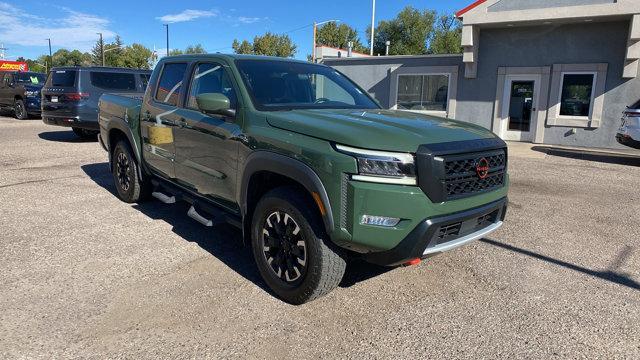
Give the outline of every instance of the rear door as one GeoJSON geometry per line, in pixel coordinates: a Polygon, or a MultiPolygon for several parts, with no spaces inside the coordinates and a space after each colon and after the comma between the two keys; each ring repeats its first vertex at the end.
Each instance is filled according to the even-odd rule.
{"type": "Polygon", "coordinates": [[[222,116],[208,115],[201,112],[198,108],[195,96],[205,93],[217,93],[225,95],[230,99],[232,108],[237,108],[236,87],[230,74],[223,64],[214,62],[198,63],[193,67],[187,100],[183,108],[175,112],[179,118],[180,124],[175,130],[176,162],[176,177],[180,183],[205,196],[232,211],[238,211],[235,199],[239,143],[236,138],[242,131],[237,119],[226,118],[222,116]]]}
{"type": "Polygon", "coordinates": [[[5,106],[13,106],[13,89],[9,85],[12,80],[12,74],[8,72],[0,72],[0,105],[5,106]]]}
{"type": "Polygon", "coordinates": [[[180,115],[176,113],[182,104],[185,87],[185,81],[187,66],[187,62],[164,63],[157,83],[150,96],[146,96],[141,116],[141,132],[143,144],[143,155],[147,164],[155,171],[168,178],[175,178],[175,170],[174,166],[175,154],[174,131],[179,124],[180,115]]]}

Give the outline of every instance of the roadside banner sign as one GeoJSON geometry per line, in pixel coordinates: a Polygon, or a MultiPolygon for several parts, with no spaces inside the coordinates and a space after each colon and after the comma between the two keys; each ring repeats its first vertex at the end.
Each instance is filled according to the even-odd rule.
{"type": "Polygon", "coordinates": [[[28,71],[28,64],[25,62],[12,61],[4,60],[0,60],[0,71],[28,71]]]}

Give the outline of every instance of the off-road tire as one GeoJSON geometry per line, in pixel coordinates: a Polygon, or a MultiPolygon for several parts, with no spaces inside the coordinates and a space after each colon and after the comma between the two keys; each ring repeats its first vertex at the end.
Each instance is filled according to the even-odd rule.
{"type": "Polygon", "coordinates": [[[115,145],[111,158],[111,165],[112,173],[118,197],[123,201],[129,203],[136,203],[147,199],[152,191],[151,184],[140,179],[137,162],[129,144],[125,141],[121,140],[115,145]]]}
{"type": "MultiPolygon", "coordinates": [[[[338,286],[344,274],[346,266],[346,261],[339,248],[332,244],[325,232],[317,207],[313,201],[301,191],[293,187],[281,187],[272,190],[265,194],[259,201],[253,213],[251,228],[251,240],[253,253],[259,272],[269,287],[278,297],[287,302],[296,305],[302,304],[318,298],[330,292],[338,286]],[[299,233],[305,244],[303,248],[305,265],[294,273],[303,273],[298,280],[289,283],[288,274],[286,279],[279,277],[271,264],[277,264],[280,257],[279,253],[271,258],[271,263],[267,258],[269,254],[265,245],[267,241],[271,243],[273,239],[265,240],[265,230],[276,232],[273,225],[269,228],[268,219],[273,220],[275,212],[280,212],[281,216],[289,216],[289,222],[293,221],[293,226],[300,229],[299,233]]],[[[294,240],[289,239],[289,244],[300,241],[300,235],[294,240]]],[[[289,248],[289,255],[282,256],[292,256],[291,244],[289,248]]],[[[293,251],[300,251],[301,246],[297,246],[293,251]]],[[[295,263],[298,268],[301,263],[295,263]]],[[[285,219],[284,226],[288,225],[285,219]]],[[[289,237],[293,236],[291,231],[289,237]]]]}
{"type": "Polygon", "coordinates": [[[28,114],[23,100],[21,99],[16,99],[14,102],[14,112],[16,119],[23,120],[28,119],[28,114]]]}

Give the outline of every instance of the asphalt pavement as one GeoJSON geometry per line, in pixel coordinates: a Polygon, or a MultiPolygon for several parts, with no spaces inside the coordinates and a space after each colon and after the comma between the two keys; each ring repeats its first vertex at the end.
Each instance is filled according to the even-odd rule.
{"type": "Polygon", "coordinates": [[[69,129],[44,125],[40,120],[21,121],[0,116],[0,358],[463,358],[640,358],[640,157],[537,146],[523,148],[515,143],[510,160],[511,185],[509,210],[504,227],[486,239],[410,267],[389,269],[352,261],[340,287],[324,298],[299,307],[283,303],[268,292],[238,231],[226,226],[206,228],[187,217],[185,205],[167,205],[154,201],[133,206],[117,200],[105,153],[96,141],[79,141],[69,129]]]}

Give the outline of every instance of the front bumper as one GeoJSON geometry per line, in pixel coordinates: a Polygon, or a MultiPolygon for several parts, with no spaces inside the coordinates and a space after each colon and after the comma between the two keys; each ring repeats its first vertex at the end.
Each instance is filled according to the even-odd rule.
{"type": "Polygon", "coordinates": [[[38,97],[26,97],[25,100],[25,105],[26,109],[29,114],[40,114],[41,112],[41,105],[40,98],[38,97]]]}
{"type": "Polygon", "coordinates": [[[506,214],[508,199],[505,197],[494,202],[482,206],[448,215],[435,217],[421,221],[396,247],[389,250],[364,254],[363,257],[366,261],[380,265],[389,266],[394,266],[402,264],[412,259],[429,257],[464,245],[484,237],[501,226],[506,214]]]}
{"type": "Polygon", "coordinates": [[[637,149],[640,149],[640,140],[635,140],[630,134],[620,132],[616,134],[616,139],[619,144],[630,147],[637,149]]]}

